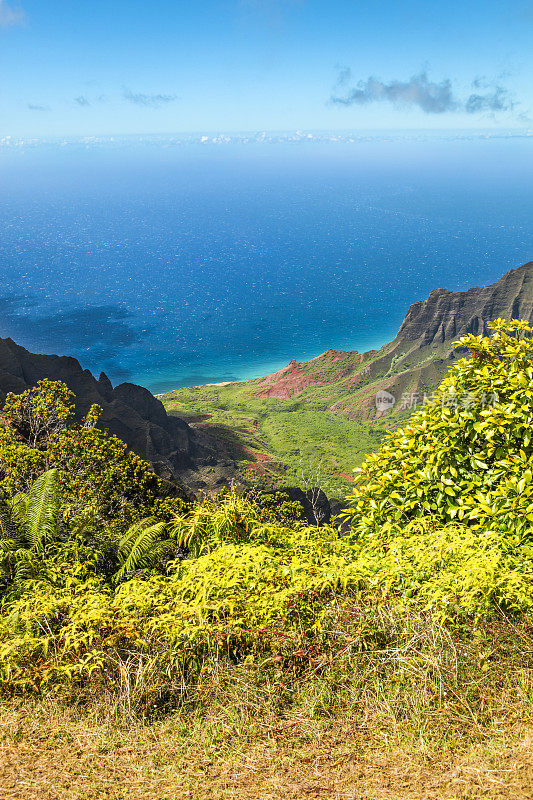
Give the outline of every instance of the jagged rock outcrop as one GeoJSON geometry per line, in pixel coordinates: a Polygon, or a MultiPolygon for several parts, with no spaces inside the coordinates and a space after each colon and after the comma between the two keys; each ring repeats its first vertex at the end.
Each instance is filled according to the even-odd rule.
{"type": "Polygon", "coordinates": [[[370,380],[366,399],[361,405],[374,414],[373,402],[377,389],[386,389],[399,400],[407,395],[411,395],[414,403],[436,387],[453,360],[464,356],[464,350],[452,347],[452,343],[467,334],[486,335],[490,333],[487,323],[497,318],[512,319],[525,319],[533,324],[533,261],[509,271],[495,283],[482,287],[473,287],[465,291],[453,292],[441,288],[433,290],[426,300],[416,302],[410,306],[395,339],[381,350],[377,358],[367,365],[370,380]]]}
{"type": "Polygon", "coordinates": [[[383,390],[393,395],[397,402],[392,408],[393,416],[399,410],[410,410],[438,385],[452,361],[465,354],[451,344],[465,334],[487,335],[487,322],[500,317],[525,319],[533,324],[533,261],[508,272],[495,283],[482,287],[474,287],[462,292],[452,292],[442,288],[433,290],[427,299],[413,303],[408,310],[395,339],[378,350],[361,354],[356,351],[329,351],[309,361],[301,363],[294,361],[276,373],[243,384],[243,392],[261,397],[296,398],[300,401],[315,400],[319,394],[321,402],[329,399],[328,411],[354,418],[372,418],[383,414],[376,407],[376,393],[383,390]],[[408,399],[409,408],[405,408],[404,397],[408,399]]]}
{"type": "Polygon", "coordinates": [[[431,346],[441,347],[466,334],[487,335],[487,322],[499,317],[510,319],[526,319],[533,322],[533,262],[529,262],[519,267],[511,270],[495,283],[484,287],[474,287],[462,292],[452,292],[441,288],[433,290],[427,299],[411,304],[394,342],[417,342],[420,347],[431,346]]]}
{"type": "MultiPolygon", "coordinates": [[[[103,372],[97,381],[89,370],[84,370],[75,358],[63,356],[33,354],[9,339],[0,339],[0,402],[4,400],[8,392],[19,393],[34,386],[43,378],[62,381],[75,393],[76,415],[82,417],[93,403],[97,403],[104,409],[99,425],[123,440],[131,450],[152,464],[156,472],[168,480],[181,479],[183,474],[192,475],[199,471],[212,471],[213,465],[220,466],[218,457],[217,444],[204,433],[191,428],[185,421],[167,414],[162,403],[145,388],[127,382],[114,387],[103,372]]],[[[198,486],[208,484],[196,475],[198,486]]],[[[233,466],[228,462],[226,466],[231,474],[233,466]]]]}

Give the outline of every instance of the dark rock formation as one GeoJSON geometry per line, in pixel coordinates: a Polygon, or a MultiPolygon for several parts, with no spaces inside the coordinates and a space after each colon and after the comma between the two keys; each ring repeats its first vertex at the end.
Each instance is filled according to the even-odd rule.
{"type": "Polygon", "coordinates": [[[484,287],[474,287],[462,292],[452,292],[441,288],[433,290],[427,299],[411,305],[394,340],[383,348],[379,356],[369,366],[369,374],[379,385],[374,384],[367,401],[368,408],[372,408],[376,389],[385,389],[399,399],[407,393],[415,397],[435,389],[453,360],[465,356],[464,349],[451,347],[453,343],[466,334],[485,335],[491,333],[486,324],[496,318],[511,319],[525,319],[533,324],[533,261],[511,270],[495,283],[484,287]]]}
{"type": "Polygon", "coordinates": [[[376,393],[383,389],[394,396],[397,402],[390,412],[393,416],[403,409],[402,398],[412,397],[412,409],[437,387],[453,360],[465,356],[464,349],[451,347],[453,343],[466,334],[485,335],[490,333],[487,323],[497,318],[512,319],[526,319],[533,325],[533,262],[529,262],[509,271],[495,283],[484,287],[474,287],[462,292],[452,292],[442,288],[433,290],[427,299],[411,305],[394,340],[381,348],[378,353],[370,352],[365,354],[360,369],[355,371],[352,380],[356,390],[352,397],[345,395],[339,403],[332,404],[331,411],[353,417],[372,417],[380,415],[375,406],[376,393]]]}
{"type": "Polygon", "coordinates": [[[431,346],[440,347],[466,334],[488,335],[487,322],[497,318],[533,320],[533,262],[529,262],[519,267],[511,270],[495,283],[484,287],[474,287],[462,292],[452,292],[441,288],[433,290],[427,299],[411,304],[394,342],[417,342],[420,347],[431,346]]]}
{"type": "MultiPolygon", "coordinates": [[[[121,438],[131,450],[152,464],[156,472],[168,480],[180,479],[183,473],[192,474],[218,463],[216,444],[203,432],[195,430],[179,418],[167,415],[162,403],[143,387],[129,383],[124,383],[114,388],[103,372],[97,381],[90,371],[82,369],[78,361],[70,357],[51,355],[35,355],[8,339],[0,339],[0,403],[8,392],[20,393],[34,386],[43,378],[62,381],[74,392],[77,417],[84,416],[92,404],[97,403],[103,408],[100,427],[121,438]]],[[[231,465],[227,463],[228,469],[232,473],[231,465]]]]}

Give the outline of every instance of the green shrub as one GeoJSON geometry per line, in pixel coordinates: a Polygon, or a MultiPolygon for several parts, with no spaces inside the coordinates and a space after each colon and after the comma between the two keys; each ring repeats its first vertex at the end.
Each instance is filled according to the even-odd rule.
{"type": "Polygon", "coordinates": [[[74,415],[74,394],[61,382],[42,380],[33,388],[19,395],[8,394],[1,416],[0,437],[0,485],[9,493],[28,491],[33,482],[47,469],[58,468],[61,491],[61,508],[64,518],[74,520],[97,518],[104,524],[123,530],[132,522],[149,514],[156,500],[162,494],[160,481],[145,461],[129,451],[122,441],[95,427],[101,412],[99,406],[92,406],[84,420],[77,424],[74,415]]]}
{"type": "MultiPolygon", "coordinates": [[[[5,690],[20,691],[120,679],[117,665],[135,659],[150,666],[154,693],[165,687],[188,685],[213,662],[224,657],[236,663],[291,663],[311,648],[316,652],[328,651],[331,627],[345,603],[389,604],[408,613],[426,612],[454,623],[480,620],[497,608],[507,613],[532,611],[533,548],[500,532],[481,532],[457,524],[438,529],[430,520],[421,520],[404,527],[386,526],[380,535],[339,538],[335,528],[302,526],[291,528],[262,521],[252,504],[232,494],[219,499],[215,515],[210,502],[172,524],[190,544],[196,536],[198,556],[175,562],[166,575],[148,571],[132,575],[115,587],[103,579],[97,558],[92,563],[69,546],[46,553],[47,574],[27,581],[18,596],[4,603],[0,627],[0,682],[5,690]]],[[[375,636],[369,622],[368,636],[375,636]]]]}
{"type": "Polygon", "coordinates": [[[520,536],[530,536],[533,520],[533,354],[532,329],[523,321],[506,322],[497,320],[488,326],[495,331],[491,337],[464,336],[455,345],[468,348],[472,357],[459,360],[451,368],[431,401],[412,416],[405,427],[392,433],[377,453],[370,455],[356,473],[359,481],[348,500],[351,509],[347,515],[356,534],[379,529],[384,523],[402,523],[418,517],[430,516],[440,525],[455,520],[462,521],[472,528],[513,532],[520,536]]]}

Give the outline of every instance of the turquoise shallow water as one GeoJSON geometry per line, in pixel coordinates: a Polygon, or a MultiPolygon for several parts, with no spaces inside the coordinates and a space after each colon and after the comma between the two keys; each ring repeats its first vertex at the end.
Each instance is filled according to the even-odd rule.
{"type": "Polygon", "coordinates": [[[409,304],[441,285],[454,291],[494,281],[510,268],[533,258],[533,139],[381,140],[355,143],[264,144],[200,146],[43,147],[0,154],[3,191],[0,200],[0,336],[10,336],[33,351],[76,355],[92,371],[105,370],[114,382],[131,379],[159,392],[175,386],[247,378],[279,368],[292,358],[307,359],[330,347],[368,349],[393,337],[409,304]]]}

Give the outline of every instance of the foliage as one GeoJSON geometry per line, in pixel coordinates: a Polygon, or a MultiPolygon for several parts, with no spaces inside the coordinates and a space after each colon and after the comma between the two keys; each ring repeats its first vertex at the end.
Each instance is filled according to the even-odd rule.
{"type": "Polygon", "coordinates": [[[24,539],[33,550],[42,552],[45,543],[54,537],[57,533],[59,510],[59,473],[57,469],[51,469],[41,475],[32,486],[27,496],[19,496],[15,497],[12,508],[12,514],[23,535],[24,539]]]}
{"type": "Polygon", "coordinates": [[[236,662],[292,663],[311,647],[317,652],[327,648],[331,627],[341,607],[357,599],[372,604],[392,603],[409,614],[424,611],[453,622],[484,619],[495,607],[513,613],[532,611],[533,551],[528,543],[514,541],[502,532],[479,533],[463,525],[436,528],[429,519],[403,527],[387,526],[380,537],[340,538],[333,527],[285,526],[263,520],[256,506],[232,493],[216,502],[208,501],[170,523],[179,543],[187,545],[194,556],[167,565],[167,575],[135,567],[153,562],[153,552],[146,542],[157,542],[161,529],[148,520],[133,528],[123,542],[123,563],[116,588],[103,577],[96,559],[92,565],[70,549],[49,556],[47,574],[28,580],[18,595],[5,602],[0,627],[0,677],[3,687],[20,690],[41,689],[61,682],[103,681],[114,663],[128,661],[133,655],[153,666],[153,691],[195,680],[213,659],[228,658],[236,662]],[[141,540],[140,561],[130,557],[141,540]]]}
{"type": "Polygon", "coordinates": [[[450,369],[431,402],[412,416],[407,426],[392,433],[378,452],[369,456],[356,473],[359,481],[348,501],[351,508],[348,516],[356,534],[378,529],[386,523],[402,523],[418,517],[430,516],[440,525],[458,519],[478,531],[485,529],[514,532],[519,536],[530,537],[533,520],[533,354],[532,330],[525,321],[497,321],[488,325],[494,332],[491,337],[465,336],[455,344],[468,349],[472,357],[458,360],[450,369]]]}
{"type": "MultiPolygon", "coordinates": [[[[284,680],[308,669],[323,675],[333,660],[354,671],[362,654],[392,647],[376,609],[391,608],[405,626],[396,636],[408,650],[413,646],[409,619],[427,616],[444,648],[443,625],[478,636],[494,613],[518,616],[533,613],[532,452],[533,376],[531,330],[525,323],[496,321],[494,337],[466,337],[459,342],[475,356],[453,365],[434,402],[414,416],[408,428],[391,435],[380,452],[369,458],[359,473],[364,480],[351,497],[352,534],[342,537],[334,526],[312,527],[298,519],[299,508],[280,493],[246,498],[231,490],[188,507],[154,497],[148,514],[144,509],[152,484],[137,486],[126,463],[127,485],[109,480],[123,450],[91,425],[75,425],[65,411],[68,398],[60,387],[39,387],[36,395],[8,402],[2,448],[9,439],[38,455],[45,467],[24,495],[0,506],[2,576],[5,588],[0,623],[0,688],[7,692],[38,691],[59,686],[133,685],[143,707],[170,698],[184,700],[220,662],[263,669],[267,682],[281,671],[284,680]],[[82,504],[80,486],[90,495],[92,480],[106,499],[82,504]],[[73,448],[71,461],[62,450],[59,467],[52,459],[64,436],[73,448]],[[94,437],[95,464],[83,447],[85,430],[94,437]],[[101,521],[117,507],[121,515],[119,525],[101,521]],[[346,621],[355,608],[362,609],[355,629],[346,621]],[[494,395],[494,403],[479,402],[484,393],[494,395]],[[450,395],[470,400],[450,406],[450,395]],[[125,496],[131,504],[131,514],[123,513],[125,496]]],[[[5,468],[6,481],[28,482],[32,460],[22,457],[5,468]]]]}
{"type": "Polygon", "coordinates": [[[0,579],[5,587],[11,587],[30,577],[34,577],[42,570],[47,545],[57,536],[59,519],[59,474],[57,470],[48,470],[36,480],[27,496],[16,496],[10,504],[3,498],[0,514],[1,524],[0,555],[0,579]]]}
{"type": "Polygon", "coordinates": [[[190,555],[195,558],[225,544],[239,544],[249,542],[271,543],[279,538],[279,531],[284,532],[286,528],[297,527],[301,516],[301,504],[289,502],[287,495],[281,492],[260,495],[256,498],[246,498],[232,491],[208,498],[193,507],[189,513],[176,515],[171,526],[172,533],[179,547],[186,548],[190,555]]]}
{"type": "Polygon", "coordinates": [[[303,509],[302,504],[298,501],[291,501],[287,493],[282,491],[274,491],[272,492],[263,492],[255,496],[252,493],[249,498],[253,503],[259,507],[263,520],[267,522],[276,522],[282,525],[293,526],[298,522],[302,520],[303,514],[303,509]]]}
{"type": "Polygon", "coordinates": [[[126,445],[117,438],[95,427],[102,410],[94,405],[80,424],[75,421],[74,396],[62,382],[41,380],[36,387],[18,395],[8,394],[2,414],[0,432],[0,485],[9,492],[26,492],[38,476],[50,468],[58,469],[61,492],[61,507],[64,517],[75,522],[96,517],[108,524],[123,527],[149,513],[156,499],[162,494],[160,481],[145,462],[133,453],[127,451],[126,445]]]}
{"type": "Polygon", "coordinates": [[[121,565],[114,577],[114,581],[117,582],[139,569],[153,566],[168,543],[162,538],[167,524],[163,521],[157,521],[153,516],[141,520],[131,526],[119,542],[118,551],[121,565]]]}

